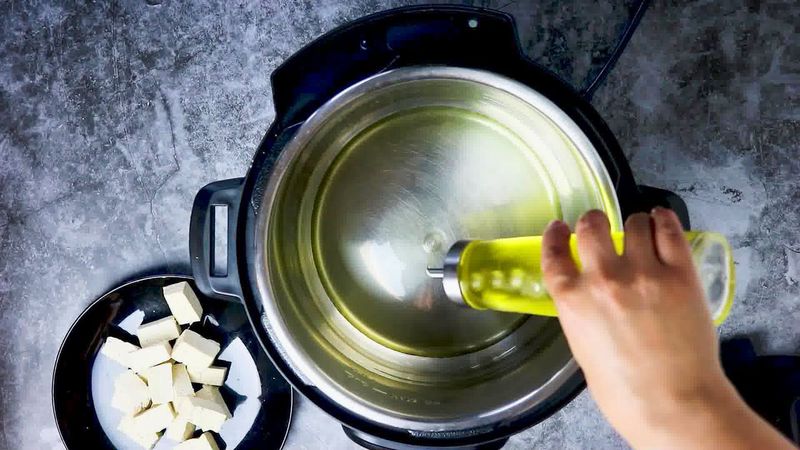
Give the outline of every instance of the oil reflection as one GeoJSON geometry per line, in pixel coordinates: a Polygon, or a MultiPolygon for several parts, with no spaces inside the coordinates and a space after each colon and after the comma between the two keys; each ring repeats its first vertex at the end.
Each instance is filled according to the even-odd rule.
{"type": "Polygon", "coordinates": [[[359,247],[359,253],[363,261],[363,265],[367,270],[374,280],[384,291],[397,300],[402,301],[406,294],[406,291],[402,283],[403,273],[407,267],[405,263],[398,257],[391,244],[387,242],[380,243],[373,240],[362,243],[359,247]]]}

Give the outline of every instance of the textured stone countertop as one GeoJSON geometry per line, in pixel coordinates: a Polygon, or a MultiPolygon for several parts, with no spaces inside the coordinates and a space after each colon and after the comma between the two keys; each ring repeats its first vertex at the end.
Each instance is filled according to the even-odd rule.
{"type": "MultiPolygon", "coordinates": [[[[188,216],[194,194],[207,182],[244,175],[255,148],[273,118],[269,73],[285,58],[323,32],[364,14],[413,2],[348,0],[242,2],[148,0],[86,2],[81,6],[58,6],[59,2],[0,1],[0,382],[0,448],[36,449],[61,448],[50,406],[51,372],[58,346],[72,321],[96,296],[139,273],[188,272],[188,216]]],[[[617,135],[640,183],[671,189],[686,199],[694,226],[726,232],[734,246],[738,275],[736,303],[721,335],[750,334],[764,352],[800,352],[800,48],[800,2],[723,0],[696,2],[655,2],[613,73],[595,96],[594,104],[617,135]]],[[[502,1],[472,2],[514,13],[526,53],[577,85],[607,51],[628,11],[621,1],[588,6],[579,1],[502,1]]],[[[610,448],[624,445],[585,392],[556,415],[510,440],[507,448],[610,448]]],[[[354,448],[336,423],[307,401],[299,400],[287,445],[288,449],[354,448]]]]}

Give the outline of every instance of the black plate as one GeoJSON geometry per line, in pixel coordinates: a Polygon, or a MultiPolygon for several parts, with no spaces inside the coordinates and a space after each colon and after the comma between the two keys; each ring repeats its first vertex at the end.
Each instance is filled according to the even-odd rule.
{"type": "MultiPolygon", "coordinates": [[[[220,342],[222,349],[216,365],[229,365],[229,372],[224,386],[220,389],[233,415],[215,436],[222,449],[278,449],[282,447],[287,435],[291,419],[293,399],[292,389],[275,368],[261,348],[241,305],[202,296],[189,276],[155,276],[132,281],[109,292],[90,305],[73,324],[58,353],[53,378],[53,409],[63,442],[68,449],[140,448],[115,429],[122,414],[109,406],[115,376],[126,368],[100,354],[99,350],[106,338],[110,335],[138,345],[134,332],[142,321],[147,322],[167,316],[170,312],[162,294],[163,286],[187,280],[197,292],[204,310],[204,319],[190,327],[204,336],[220,342]]],[[[172,448],[161,441],[155,448],[172,448]]]]}

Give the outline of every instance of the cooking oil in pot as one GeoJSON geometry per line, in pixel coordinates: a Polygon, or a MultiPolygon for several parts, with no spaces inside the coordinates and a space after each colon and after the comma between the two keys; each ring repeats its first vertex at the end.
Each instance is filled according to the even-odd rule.
{"type": "Polygon", "coordinates": [[[551,218],[559,216],[558,204],[544,170],[532,151],[514,134],[489,118],[462,109],[442,107],[425,107],[393,115],[375,124],[350,141],[329,170],[321,186],[314,215],[314,257],[326,291],[341,313],[355,326],[374,340],[398,351],[425,356],[450,356],[477,350],[497,342],[520,325],[526,316],[504,313],[483,313],[460,308],[447,300],[439,283],[428,278],[419,268],[440,261],[451,244],[463,236],[506,237],[543,229],[551,218]]]}

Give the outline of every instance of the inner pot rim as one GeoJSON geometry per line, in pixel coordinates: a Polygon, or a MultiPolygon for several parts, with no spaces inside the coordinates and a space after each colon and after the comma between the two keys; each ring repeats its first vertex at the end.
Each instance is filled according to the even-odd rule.
{"type": "MultiPolygon", "coordinates": [[[[364,403],[362,399],[333,381],[314,364],[314,360],[293,340],[290,328],[285,322],[275,298],[267,258],[269,251],[266,236],[282,178],[303,148],[302,142],[333,113],[349,99],[386,85],[424,78],[441,78],[473,81],[512,93],[543,111],[567,134],[586,162],[594,171],[595,180],[612,200],[612,227],[619,228],[621,223],[619,204],[606,169],[596,151],[582,131],[564,112],[544,96],[524,85],[493,73],[471,69],[426,66],[405,68],[379,74],[350,87],[325,104],[306,121],[279,156],[262,197],[261,214],[255,231],[257,246],[255,262],[257,286],[263,302],[264,314],[262,321],[270,338],[289,366],[307,384],[315,386],[332,400],[347,409],[367,419],[399,428],[423,430],[456,430],[494,422],[500,418],[523,412],[548,398],[576,373],[579,368],[571,356],[548,380],[535,390],[498,410],[486,412],[479,417],[471,417],[460,420],[427,420],[394,414],[378,405],[364,403]]],[[[354,379],[362,377],[356,372],[354,379]]]]}

